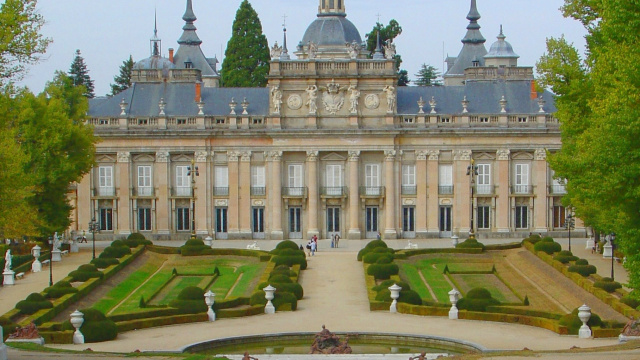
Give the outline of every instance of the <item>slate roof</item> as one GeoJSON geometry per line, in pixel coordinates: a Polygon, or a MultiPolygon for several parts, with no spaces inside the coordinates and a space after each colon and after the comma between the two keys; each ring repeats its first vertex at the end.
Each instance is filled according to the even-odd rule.
{"type": "Polygon", "coordinates": [[[482,36],[478,22],[481,17],[477,9],[476,0],[472,0],[470,11],[466,18],[471,22],[467,27],[467,32],[464,38],[462,39],[463,47],[454,64],[447,72],[444,76],[460,75],[464,75],[464,70],[473,66],[473,61],[478,61],[480,66],[485,66],[484,57],[487,53],[485,46],[486,39],[482,36]]]}
{"type": "MultiPolygon", "coordinates": [[[[501,110],[500,101],[503,95],[508,102],[506,109],[508,114],[513,115],[538,114],[539,110],[538,100],[530,98],[531,90],[531,81],[506,81],[502,82],[494,81],[470,81],[464,86],[441,86],[419,87],[398,87],[397,111],[398,115],[416,115],[419,110],[417,103],[421,96],[426,103],[424,109],[425,113],[429,113],[431,109],[428,103],[433,96],[437,102],[436,113],[450,115],[463,113],[462,100],[466,97],[469,102],[468,111],[470,115],[484,115],[499,114],[501,110]]],[[[545,91],[542,95],[546,102],[544,107],[545,113],[552,113],[556,112],[553,95],[551,92],[545,91]]]]}
{"type": "Polygon", "coordinates": [[[308,26],[301,43],[306,44],[311,41],[320,46],[327,45],[344,47],[346,42],[351,43],[354,41],[358,44],[363,43],[360,34],[355,25],[343,16],[331,15],[333,16],[320,16],[308,26]]]}

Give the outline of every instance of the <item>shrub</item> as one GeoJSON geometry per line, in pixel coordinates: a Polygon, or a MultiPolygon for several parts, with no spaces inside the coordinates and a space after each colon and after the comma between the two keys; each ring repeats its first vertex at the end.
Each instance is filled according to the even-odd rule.
{"type": "Polygon", "coordinates": [[[583,276],[583,277],[587,277],[592,274],[595,274],[597,271],[596,267],[592,265],[573,265],[568,268],[569,273],[570,272],[575,272],[583,276]]]}
{"type": "Polygon", "coordinates": [[[499,301],[493,298],[488,290],[484,288],[473,288],[467,293],[465,297],[459,300],[457,304],[457,307],[462,310],[476,311],[485,312],[488,306],[499,305],[499,301]]]}
{"type": "Polygon", "coordinates": [[[114,340],[117,336],[117,327],[115,323],[107,318],[104,314],[97,310],[93,309],[85,309],[80,311],[84,314],[84,322],[80,329],[85,338],[85,342],[100,342],[114,340]]]}
{"type": "Polygon", "coordinates": [[[553,238],[549,236],[546,236],[541,239],[541,242],[555,242],[553,238]]]}
{"type": "Polygon", "coordinates": [[[192,287],[187,287],[182,290],[176,299],[170,302],[170,306],[179,309],[183,313],[197,313],[206,312],[207,308],[206,304],[204,300],[204,295],[205,291],[202,289],[197,287],[191,286],[192,287]]]}
{"type": "Polygon", "coordinates": [[[269,285],[271,285],[277,289],[277,292],[285,292],[294,294],[298,300],[302,299],[304,295],[303,288],[299,283],[272,283],[268,284],[267,283],[259,285],[261,289],[269,285]]]}
{"type": "Polygon", "coordinates": [[[11,321],[11,320],[4,317],[0,317],[0,326],[2,327],[3,331],[3,340],[6,340],[9,336],[9,335],[13,334],[18,327],[19,326],[11,321]]]}
{"type": "Polygon", "coordinates": [[[473,238],[469,238],[463,242],[457,244],[456,247],[458,249],[464,249],[479,248],[483,250],[484,252],[485,246],[485,245],[477,241],[477,239],[473,238]]]}
{"type": "Polygon", "coordinates": [[[552,255],[557,252],[560,252],[562,249],[560,244],[552,241],[551,242],[547,241],[544,240],[549,238],[547,237],[545,238],[544,238],[539,242],[534,245],[534,250],[537,251],[541,251],[546,253],[550,255],[552,255]]]}
{"type": "Polygon", "coordinates": [[[204,302],[204,297],[205,291],[199,287],[191,286],[183,289],[182,290],[179,294],[177,298],[179,300],[203,300],[204,302]]]}
{"type": "MultiPolygon", "coordinates": [[[[576,308],[569,314],[565,315],[560,319],[559,324],[567,327],[569,334],[574,335],[578,335],[579,329],[582,325],[582,321],[578,318],[578,309],[576,308]]],[[[593,312],[590,319],[586,324],[591,327],[597,326],[598,327],[602,326],[602,321],[600,317],[593,312]]]]}
{"type": "MultiPolygon", "coordinates": [[[[422,300],[417,292],[410,290],[405,290],[404,288],[400,291],[400,295],[397,301],[401,303],[405,303],[413,305],[422,305],[422,300]]],[[[385,288],[378,292],[375,299],[378,301],[391,301],[391,293],[389,289],[385,288]]]]}
{"type": "Polygon", "coordinates": [[[579,259],[577,256],[569,255],[563,255],[562,253],[566,251],[562,251],[555,256],[554,255],[553,259],[560,262],[564,264],[568,264],[569,262],[578,260],[579,259]]]}
{"type": "Polygon", "coordinates": [[[203,240],[199,239],[193,239],[193,238],[186,241],[185,245],[181,246],[180,251],[183,256],[191,256],[204,255],[205,252],[210,250],[210,247],[205,245],[203,240]]]}
{"type": "Polygon", "coordinates": [[[623,296],[620,301],[625,304],[634,309],[638,308],[640,305],[640,300],[633,298],[628,295],[624,296],[623,296]]]}
{"type": "Polygon", "coordinates": [[[92,278],[103,278],[104,274],[98,270],[97,266],[90,264],[86,264],[78,267],[78,269],[69,273],[69,276],[72,277],[72,281],[77,282],[84,282],[92,278]]]}
{"type": "Polygon", "coordinates": [[[294,283],[288,275],[276,274],[278,273],[270,275],[270,276],[268,281],[273,284],[276,283],[294,283]]]}
{"type": "Polygon", "coordinates": [[[297,249],[275,249],[270,252],[275,255],[288,256],[302,256],[302,257],[306,256],[304,252],[304,251],[297,249]]]}
{"type": "Polygon", "coordinates": [[[528,242],[534,245],[538,242],[541,241],[541,237],[540,236],[536,234],[533,234],[523,240],[523,242],[528,242]]]}
{"type": "Polygon", "coordinates": [[[124,244],[131,248],[134,248],[141,245],[153,245],[152,241],[146,239],[143,234],[139,233],[133,233],[128,236],[126,240],[123,241],[124,244]]]}
{"type": "Polygon", "coordinates": [[[404,290],[411,290],[411,288],[409,284],[402,281],[397,281],[393,280],[389,279],[391,280],[386,280],[372,288],[374,291],[378,292],[391,286],[395,284],[399,286],[404,290]]]}
{"type": "Polygon", "coordinates": [[[276,249],[279,250],[289,249],[294,250],[298,250],[299,252],[299,245],[292,241],[288,240],[280,242],[276,245],[276,249]]]}
{"type": "Polygon", "coordinates": [[[99,269],[104,269],[110,266],[119,264],[120,263],[118,259],[116,258],[98,258],[91,260],[90,264],[96,265],[95,266],[99,269]]]}
{"type": "Polygon", "coordinates": [[[492,298],[491,294],[490,293],[487,289],[483,288],[473,288],[467,293],[466,297],[470,299],[488,299],[492,298]]]}
{"type": "Polygon", "coordinates": [[[297,273],[289,268],[290,267],[284,264],[283,264],[273,268],[275,269],[271,272],[270,276],[274,276],[272,275],[277,274],[284,275],[290,277],[296,277],[297,273]]]}
{"type": "Polygon", "coordinates": [[[382,248],[387,249],[388,247],[386,243],[382,240],[376,240],[369,242],[364,248],[359,251],[357,256],[357,260],[360,261],[362,260],[363,256],[375,249],[378,248],[382,248]]]}
{"type": "Polygon", "coordinates": [[[279,255],[275,256],[270,260],[278,266],[283,264],[290,267],[294,265],[299,264],[301,270],[305,270],[307,267],[307,262],[306,257],[304,254],[301,256],[285,256],[279,255]]]}
{"type": "Polygon", "coordinates": [[[387,254],[383,254],[383,256],[381,256],[377,259],[376,264],[390,264],[392,263],[394,259],[392,255],[387,254]]]}
{"type": "MultiPolygon", "coordinates": [[[[121,258],[125,256],[126,255],[131,254],[131,252],[130,248],[122,243],[122,241],[118,241],[123,245],[117,246],[111,245],[104,249],[102,253],[100,254],[99,258],[121,258]]],[[[113,242],[116,243],[116,241],[113,242]]]]}
{"type": "Polygon", "coordinates": [[[362,261],[367,264],[373,264],[377,262],[381,257],[390,258],[392,262],[393,260],[393,255],[386,252],[370,252],[363,256],[362,261]]]}
{"type": "Polygon", "coordinates": [[[31,293],[26,299],[21,301],[16,304],[16,309],[20,310],[20,313],[30,315],[42,309],[53,308],[52,303],[47,300],[42,294],[38,293],[31,293]]]}
{"type": "Polygon", "coordinates": [[[575,265],[589,265],[588,261],[585,259],[578,259],[577,261],[576,259],[575,265]]]}
{"type": "Polygon", "coordinates": [[[61,297],[67,294],[79,292],[77,288],[72,287],[70,283],[65,281],[61,281],[56,283],[51,287],[46,288],[44,291],[46,293],[45,296],[50,299],[56,299],[61,297]]]}
{"type": "Polygon", "coordinates": [[[600,280],[595,282],[594,285],[596,287],[604,290],[609,293],[611,293],[615,292],[615,290],[622,288],[622,286],[619,282],[615,282],[613,279],[609,278],[603,278],[600,280]]]}
{"type": "Polygon", "coordinates": [[[397,264],[392,263],[390,264],[373,264],[368,267],[367,272],[368,275],[374,276],[375,279],[379,279],[384,280],[389,279],[393,275],[397,275],[399,272],[399,268],[397,264]]]}
{"type": "Polygon", "coordinates": [[[525,297],[523,301],[523,305],[528,306],[530,305],[530,302],[528,298],[528,295],[525,295],[525,297]]]}
{"type": "MultiPolygon", "coordinates": [[[[297,297],[293,293],[276,291],[273,298],[272,303],[277,310],[282,309],[286,304],[290,304],[291,311],[297,310],[297,297]]],[[[250,305],[253,306],[257,305],[266,306],[267,302],[264,291],[261,290],[256,292],[251,296],[250,301],[250,305]]]]}

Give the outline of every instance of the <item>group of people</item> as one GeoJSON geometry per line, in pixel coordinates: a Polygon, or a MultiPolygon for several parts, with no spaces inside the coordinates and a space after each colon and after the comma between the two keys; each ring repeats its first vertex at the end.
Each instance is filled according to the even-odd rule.
{"type": "MultiPolygon", "coordinates": [[[[308,242],[304,248],[303,245],[300,245],[300,250],[304,250],[307,254],[307,256],[313,256],[316,254],[314,253],[318,251],[318,237],[317,235],[313,235],[308,242]]],[[[341,238],[339,234],[335,233],[331,238],[331,248],[337,248],[339,247],[339,243],[341,238]]]]}

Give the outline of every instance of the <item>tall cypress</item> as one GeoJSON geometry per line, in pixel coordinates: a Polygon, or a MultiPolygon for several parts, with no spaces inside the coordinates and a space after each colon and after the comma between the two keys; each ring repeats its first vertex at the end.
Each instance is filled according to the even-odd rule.
{"type": "Polygon", "coordinates": [[[83,95],[88,98],[95,98],[94,87],[94,81],[89,77],[89,72],[82,56],[81,55],[80,50],[76,50],[76,55],[72,63],[68,74],[72,79],[75,86],[85,86],[85,91],[83,95]]]}
{"type": "Polygon", "coordinates": [[[266,86],[269,69],[270,54],[267,39],[263,33],[261,23],[257,14],[251,5],[248,0],[244,0],[241,4],[236,14],[232,29],[232,36],[228,42],[225,54],[225,58],[222,65],[221,78],[222,86],[227,87],[262,87],[266,86]]]}
{"type": "Polygon", "coordinates": [[[111,97],[127,89],[131,86],[131,81],[132,71],[134,64],[132,56],[130,55],[129,59],[124,61],[120,67],[120,71],[118,75],[114,77],[114,84],[111,84],[111,97]]]}

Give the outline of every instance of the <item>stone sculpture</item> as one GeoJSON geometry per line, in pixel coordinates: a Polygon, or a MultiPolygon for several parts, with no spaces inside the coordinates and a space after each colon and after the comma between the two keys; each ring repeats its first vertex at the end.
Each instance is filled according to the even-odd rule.
{"type": "Polygon", "coordinates": [[[5,261],[4,272],[10,272],[11,270],[12,264],[12,260],[11,251],[9,248],[6,252],[5,257],[5,261]]]}
{"type": "Polygon", "coordinates": [[[383,88],[383,90],[386,94],[387,104],[388,105],[387,112],[389,113],[393,113],[395,106],[395,99],[396,101],[395,94],[395,87],[391,85],[388,85],[383,88]]]}
{"type": "Polygon", "coordinates": [[[639,321],[632,318],[625,326],[622,331],[622,335],[629,337],[630,336],[639,337],[640,335],[640,323],[639,321]]]}
{"type": "Polygon", "coordinates": [[[274,86],[271,90],[271,95],[275,114],[276,113],[280,113],[281,109],[282,101],[282,92],[280,91],[278,86],[274,86]]]}
{"type": "Polygon", "coordinates": [[[9,336],[9,339],[39,339],[40,335],[36,327],[35,323],[31,322],[30,324],[24,327],[18,328],[14,333],[9,336]]]}
{"type": "Polygon", "coordinates": [[[355,40],[351,43],[346,42],[346,47],[351,59],[357,59],[361,49],[361,47],[355,40]]]}
{"type": "Polygon", "coordinates": [[[350,111],[352,114],[356,114],[357,112],[360,94],[361,94],[359,90],[358,91],[356,87],[352,86],[348,87],[348,91],[350,91],[350,111]]]}
{"type": "Polygon", "coordinates": [[[345,99],[343,93],[345,88],[343,88],[333,80],[324,88],[325,90],[323,96],[323,103],[326,111],[332,115],[336,115],[338,111],[340,111],[344,104],[345,99]]]}
{"type": "Polygon", "coordinates": [[[278,44],[276,41],[274,45],[271,49],[270,54],[272,59],[275,59],[280,57],[283,49],[282,46],[278,46],[278,44]]]}
{"type": "Polygon", "coordinates": [[[394,59],[394,58],[396,54],[396,48],[395,44],[393,44],[391,40],[386,44],[385,43],[384,50],[386,59],[390,60],[394,59]]]}
{"type": "Polygon", "coordinates": [[[348,335],[345,339],[345,343],[341,342],[339,337],[331,332],[322,324],[322,331],[316,335],[313,344],[311,345],[310,354],[351,354],[352,350],[348,344],[348,335]]]}
{"type": "Polygon", "coordinates": [[[317,95],[318,87],[315,85],[310,85],[306,90],[306,91],[308,98],[306,104],[309,108],[309,113],[314,115],[317,111],[317,95]]]}
{"type": "Polygon", "coordinates": [[[315,59],[317,55],[318,49],[318,45],[311,41],[309,41],[308,46],[308,58],[311,59],[315,59]]]}

